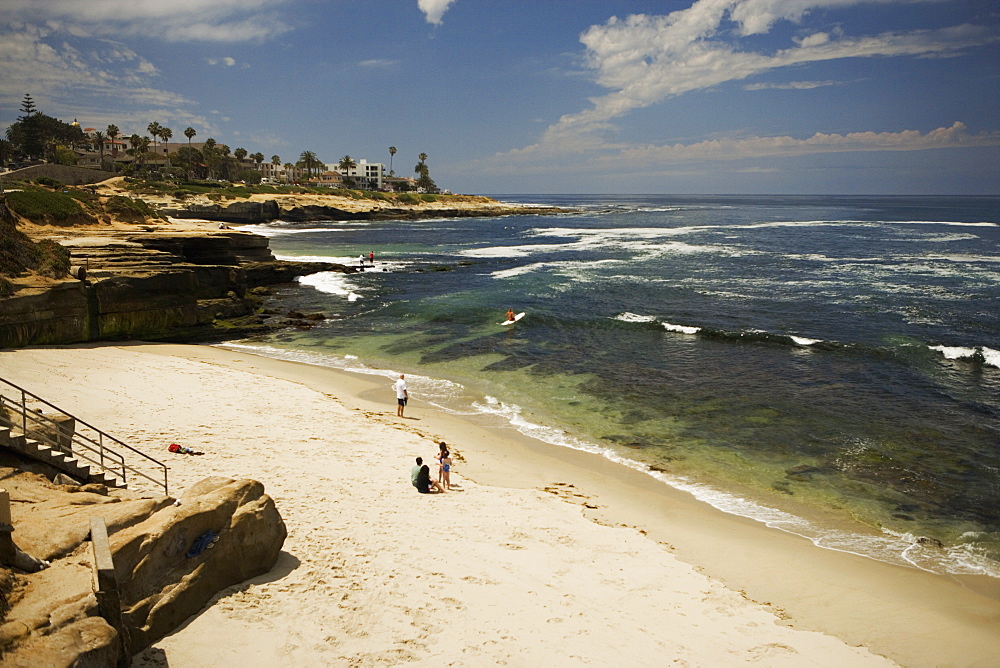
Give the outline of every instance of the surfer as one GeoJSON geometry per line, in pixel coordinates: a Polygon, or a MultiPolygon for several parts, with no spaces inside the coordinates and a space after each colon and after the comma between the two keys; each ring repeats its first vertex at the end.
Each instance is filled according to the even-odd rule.
{"type": "Polygon", "coordinates": [[[509,323],[515,320],[515,314],[512,308],[509,307],[507,312],[506,315],[506,319],[509,323]]]}

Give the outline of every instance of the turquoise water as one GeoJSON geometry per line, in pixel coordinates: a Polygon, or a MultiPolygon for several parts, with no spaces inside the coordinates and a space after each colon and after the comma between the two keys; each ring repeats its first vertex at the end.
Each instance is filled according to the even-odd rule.
{"type": "Polygon", "coordinates": [[[943,572],[1000,574],[1000,198],[854,198],[812,197],[526,196],[508,199],[577,208],[579,214],[357,223],[277,223],[252,228],[269,236],[278,257],[353,262],[373,249],[380,264],[361,275],[315,274],[278,296],[290,309],[324,311],[331,319],[309,331],[290,331],[236,344],[266,354],[379,374],[408,373],[415,396],[501,428],[515,427],[555,446],[592,450],[688,491],[719,507],[810,538],[819,545],[943,572]],[[508,306],[528,315],[511,328],[499,325],[508,306]]]}

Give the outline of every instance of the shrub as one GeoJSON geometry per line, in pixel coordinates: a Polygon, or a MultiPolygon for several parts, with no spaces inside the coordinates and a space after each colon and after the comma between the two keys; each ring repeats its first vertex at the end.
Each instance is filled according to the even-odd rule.
{"type": "Polygon", "coordinates": [[[105,208],[108,213],[127,220],[144,220],[149,217],[158,217],[158,213],[142,199],[133,199],[123,196],[117,195],[110,198],[105,206],[105,208]]]}
{"type": "Polygon", "coordinates": [[[19,215],[32,221],[42,223],[50,221],[60,223],[67,221],[75,217],[86,215],[78,202],[67,194],[39,190],[12,192],[7,194],[8,206],[19,215]]]}
{"type": "Polygon", "coordinates": [[[70,266],[70,255],[68,250],[53,240],[46,239],[39,242],[37,245],[39,255],[36,269],[40,274],[54,278],[61,278],[68,275],[70,266]]]}
{"type": "Polygon", "coordinates": [[[35,183],[53,188],[54,189],[61,189],[64,185],[63,183],[51,177],[47,176],[41,176],[35,179],[35,183]]]}
{"type": "Polygon", "coordinates": [[[409,193],[405,193],[398,196],[398,201],[405,204],[417,204],[420,200],[414,195],[409,193]]]}

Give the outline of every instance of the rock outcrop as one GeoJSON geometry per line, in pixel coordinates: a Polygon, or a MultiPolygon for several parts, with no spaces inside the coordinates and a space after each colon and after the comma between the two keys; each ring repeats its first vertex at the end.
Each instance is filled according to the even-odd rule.
{"type": "Polygon", "coordinates": [[[71,343],[100,340],[140,339],[186,341],[231,338],[282,326],[259,312],[259,299],[247,292],[252,288],[290,281],[297,276],[323,271],[354,271],[339,264],[274,261],[266,237],[235,231],[213,231],[209,233],[128,232],[104,237],[85,237],[65,242],[73,264],[88,267],[85,280],[51,280],[37,287],[22,287],[12,296],[0,299],[0,348],[30,345],[71,343]]]}
{"type": "Polygon", "coordinates": [[[1,484],[11,493],[16,540],[24,550],[52,561],[50,568],[29,575],[0,568],[0,580],[9,584],[0,590],[7,612],[0,625],[0,664],[7,666],[122,666],[121,654],[127,646],[133,654],[157,641],[207,604],[218,591],[273,568],[287,532],[273,501],[258,481],[208,478],[186,490],[177,504],[171,497],[139,498],[118,489],[105,495],[86,492],[72,486],[56,486],[41,475],[0,468],[1,484]],[[93,555],[89,538],[90,517],[103,517],[107,525],[122,605],[124,634],[100,617],[92,582],[93,555]]]}
{"type": "Polygon", "coordinates": [[[197,219],[238,224],[253,224],[272,221],[278,218],[281,212],[277,203],[271,199],[263,202],[253,201],[238,201],[226,205],[218,204],[205,205],[192,203],[182,208],[168,208],[162,209],[162,213],[176,218],[189,219],[197,219]]]}

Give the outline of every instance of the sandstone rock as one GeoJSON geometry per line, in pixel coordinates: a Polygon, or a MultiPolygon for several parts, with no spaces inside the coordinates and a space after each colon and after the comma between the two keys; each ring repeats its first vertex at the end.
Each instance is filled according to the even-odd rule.
{"type": "Polygon", "coordinates": [[[115,534],[110,538],[120,582],[125,621],[130,627],[133,652],[138,652],[162,637],[200,609],[221,589],[269,571],[276,561],[287,532],[272,499],[264,493],[263,485],[256,481],[209,478],[186,490],[181,505],[169,507],[142,523],[115,534]],[[187,556],[195,540],[210,530],[217,533],[218,540],[213,547],[191,557],[187,556]]]}
{"type": "Polygon", "coordinates": [[[40,552],[63,556],[42,572],[13,576],[8,570],[3,573],[15,589],[0,588],[0,602],[12,606],[0,628],[0,666],[103,666],[128,665],[120,654],[125,643],[118,632],[98,616],[97,600],[93,592],[93,550],[85,530],[92,515],[104,516],[108,526],[126,628],[133,653],[143,650],[202,608],[219,590],[271,570],[278,557],[287,532],[274,504],[258,481],[208,478],[186,490],[177,506],[169,496],[152,499],[128,498],[128,492],[112,489],[107,496],[55,486],[42,476],[0,470],[14,503],[17,534],[40,552]],[[187,557],[193,542],[210,530],[219,536],[212,547],[187,557]]]}

